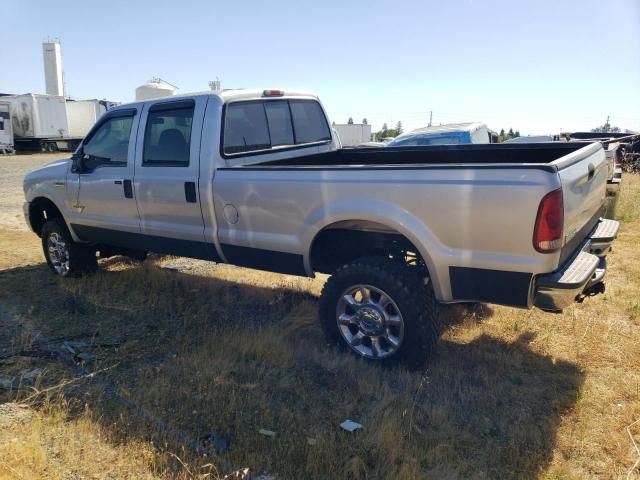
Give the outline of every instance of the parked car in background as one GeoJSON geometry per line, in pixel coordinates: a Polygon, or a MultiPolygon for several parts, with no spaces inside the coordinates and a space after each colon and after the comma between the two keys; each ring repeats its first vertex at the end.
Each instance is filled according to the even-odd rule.
{"type": "MultiPolygon", "coordinates": [[[[530,135],[526,136],[521,136],[509,139],[502,142],[506,144],[513,143],[536,143],[547,142],[560,141],[560,137],[551,135],[530,135]]],[[[562,141],[566,141],[564,138],[562,141]]]]}
{"type": "MultiPolygon", "coordinates": [[[[96,258],[120,254],[140,259],[152,252],[210,260],[294,275],[331,274],[320,298],[320,320],[327,336],[367,359],[424,361],[438,339],[438,304],[479,301],[558,312],[582,297],[604,291],[605,257],[618,231],[618,222],[602,219],[606,178],[605,156],[600,143],[566,143],[527,145],[452,145],[419,147],[339,148],[323,108],[315,95],[277,90],[238,90],[154,99],[115,107],[102,116],[72,156],[28,173],[24,182],[26,221],[41,240],[46,261],[53,272],[66,278],[98,267],[96,258]]],[[[484,125],[449,131],[450,138],[462,141],[488,134],[484,125]]]]}
{"type": "Polygon", "coordinates": [[[462,123],[434,126],[416,129],[396,137],[386,145],[390,147],[399,146],[421,146],[434,145],[457,144],[484,144],[491,143],[491,138],[490,131],[484,123],[462,123]]]}

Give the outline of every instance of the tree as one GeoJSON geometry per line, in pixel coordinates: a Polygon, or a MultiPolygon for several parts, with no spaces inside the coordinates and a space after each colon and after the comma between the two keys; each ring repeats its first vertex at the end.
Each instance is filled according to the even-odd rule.
{"type": "Polygon", "coordinates": [[[398,121],[396,125],[396,134],[395,136],[402,134],[403,130],[401,121],[398,121]]]}
{"type": "Polygon", "coordinates": [[[350,125],[353,125],[354,123],[352,116],[351,118],[350,116],[347,123],[350,125]]]}
{"type": "Polygon", "coordinates": [[[608,121],[603,125],[595,128],[591,130],[591,132],[598,133],[614,133],[619,132],[621,131],[619,127],[612,127],[608,121]]]}
{"type": "Polygon", "coordinates": [[[368,125],[368,122],[366,118],[363,118],[362,123],[362,124],[367,125],[368,125]]]}
{"type": "Polygon", "coordinates": [[[507,140],[521,136],[520,135],[519,129],[514,132],[513,128],[510,128],[508,132],[505,132],[504,128],[503,127],[500,131],[498,138],[498,142],[501,143],[507,140]]]}
{"type": "Polygon", "coordinates": [[[376,141],[380,141],[384,138],[389,137],[393,137],[397,136],[397,134],[396,130],[390,130],[388,127],[387,123],[384,123],[381,130],[375,133],[375,139],[376,141]]]}

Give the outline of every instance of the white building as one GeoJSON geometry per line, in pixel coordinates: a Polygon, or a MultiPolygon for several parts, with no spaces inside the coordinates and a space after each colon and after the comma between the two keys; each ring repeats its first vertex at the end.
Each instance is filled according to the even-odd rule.
{"type": "Polygon", "coordinates": [[[334,124],[332,126],[338,134],[342,146],[357,146],[363,143],[371,141],[371,125],[367,124],[334,124]]]}

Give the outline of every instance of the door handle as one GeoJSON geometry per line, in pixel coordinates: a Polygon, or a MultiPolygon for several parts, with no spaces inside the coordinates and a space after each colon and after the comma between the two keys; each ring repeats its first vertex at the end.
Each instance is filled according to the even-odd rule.
{"type": "Polygon", "coordinates": [[[595,167],[594,165],[590,163],[588,166],[588,180],[590,180],[594,177],[595,173],[595,167]]]}
{"type": "Polygon", "coordinates": [[[185,182],[184,185],[185,194],[185,198],[188,203],[196,203],[197,201],[196,193],[195,182],[185,182]]]}
{"type": "Polygon", "coordinates": [[[124,194],[125,198],[133,198],[133,193],[132,184],[131,180],[125,179],[123,183],[124,194]]]}

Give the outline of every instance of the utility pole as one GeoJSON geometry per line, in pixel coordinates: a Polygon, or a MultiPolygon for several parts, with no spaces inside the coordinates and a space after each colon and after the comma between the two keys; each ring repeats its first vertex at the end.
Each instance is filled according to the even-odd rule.
{"type": "Polygon", "coordinates": [[[433,113],[431,109],[430,113],[428,127],[431,127],[432,125],[432,113],[433,113]]]}

